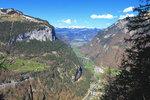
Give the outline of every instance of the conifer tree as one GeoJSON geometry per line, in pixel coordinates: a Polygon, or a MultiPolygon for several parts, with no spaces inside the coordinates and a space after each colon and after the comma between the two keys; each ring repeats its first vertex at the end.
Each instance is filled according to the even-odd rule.
{"type": "Polygon", "coordinates": [[[116,76],[112,83],[105,87],[105,94],[100,98],[103,100],[150,100],[150,9],[149,11],[150,7],[149,0],[143,1],[145,0],[141,0],[142,4],[145,4],[143,5],[138,6],[140,7],[134,9],[134,11],[138,11],[138,15],[134,17],[126,19],[129,21],[128,27],[130,35],[132,33],[133,35],[129,38],[124,40],[131,45],[131,48],[127,49],[126,48],[125,54],[123,58],[122,63],[120,67],[120,74],[116,76]]]}

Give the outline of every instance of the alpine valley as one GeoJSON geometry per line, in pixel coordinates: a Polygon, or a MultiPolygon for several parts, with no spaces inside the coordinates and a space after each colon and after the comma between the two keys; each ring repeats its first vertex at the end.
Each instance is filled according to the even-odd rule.
{"type": "MultiPolygon", "coordinates": [[[[147,32],[144,36],[148,36],[145,41],[149,44],[141,44],[144,42],[139,42],[137,46],[149,46],[150,33],[149,29],[150,29],[149,10],[147,16],[140,19],[137,18],[141,16],[130,17],[118,20],[106,29],[93,28],[81,27],[73,26],[75,27],[55,27],[51,25],[48,21],[33,17],[32,17],[12,8],[10,9],[0,9],[0,100],[69,100],[100,100],[104,95],[113,98],[112,92],[116,92],[115,96],[122,99],[109,99],[105,98],[101,100],[135,100],[133,99],[124,99],[122,91],[125,91],[124,94],[126,97],[126,90],[128,87],[129,95],[133,96],[129,93],[133,91],[136,93],[135,94],[141,90],[148,89],[149,83],[149,74],[149,70],[143,69],[139,69],[143,67],[140,60],[138,57],[143,57],[143,62],[149,68],[149,55],[141,50],[136,49],[131,46],[135,44],[131,42],[126,42],[124,38],[129,39],[137,33],[140,32],[142,33],[147,32]],[[137,74],[135,69],[136,65],[128,59],[124,61],[123,57],[126,58],[127,51],[131,53],[130,54],[129,59],[139,60],[139,64],[137,68],[139,72],[137,74]],[[143,86],[143,82],[148,82],[143,89],[137,89],[138,86],[143,86]],[[131,56],[135,53],[139,54],[138,53],[140,50],[141,54],[137,56],[137,58],[131,56]],[[123,60],[127,67],[123,68],[121,67],[123,60]],[[137,79],[139,81],[135,81],[136,85],[132,84],[132,80],[137,79]],[[131,78],[132,74],[134,75],[136,72],[136,78],[131,78]],[[126,62],[133,63],[134,67],[129,64],[126,62]],[[115,83],[117,78],[119,83],[115,83]],[[131,68],[134,73],[131,73],[131,68]],[[144,56],[147,57],[145,61],[144,56]],[[129,51],[133,49],[133,52],[129,51]],[[131,80],[125,80],[129,78],[131,80]],[[127,81],[130,84],[126,84],[127,81]],[[129,29],[134,28],[135,30],[129,29]],[[147,75],[144,72],[148,73],[147,75]]],[[[72,19],[68,19],[66,20],[58,20],[60,26],[62,23],[68,25],[77,21],[72,19]]],[[[108,19],[114,17],[109,14],[107,15],[91,15],[92,21],[93,19],[106,17],[108,19]]],[[[145,95],[141,93],[143,99],[137,99],[140,100],[147,100],[145,95]]],[[[146,39],[141,37],[136,40],[138,41],[146,39]]],[[[149,53],[149,49],[146,48],[145,51],[149,53]]],[[[136,39],[135,37],[130,40],[136,39]]]]}
{"type": "MultiPolygon", "coordinates": [[[[125,37],[126,39],[130,37],[139,30],[131,31],[130,33],[128,29],[129,21],[126,19],[122,19],[117,21],[116,22],[107,28],[99,31],[93,38],[92,40],[86,43],[85,42],[81,43],[80,42],[82,41],[75,41],[77,42],[71,45],[74,51],[78,57],[82,62],[85,68],[91,70],[94,76],[94,78],[96,81],[97,82],[92,82],[89,89],[87,94],[84,98],[85,100],[87,99],[88,100],[92,99],[95,100],[99,100],[101,95],[103,95],[104,91],[104,87],[107,83],[109,79],[108,80],[110,72],[111,73],[111,77],[115,77],[115,76],[120,74],[120,70],[118,66],[120,66],[122,59],[124,53],[125,55],[125,50],[128,49],[130,49],[132,44],[125,42],[125,37]],[[81,45],[76,45],[79,43],[81,45]]],[[[146,28],[143,28],[139,31],[143,31],[147,29],[146,28]]],[[[59,38],[61,39],[66,42],[66,38],[59,38]]],[[[147,24],[147,22],[146,22],[142,24],[147,24]]],[[[148,34],[150,34],[150,31],[148,31],[148,34]]],[[[73,38],[76,38],[76,36],[73,36],[73,38]]],[[[68,34],[71,32],[67,32],[68,34]]]]}
{"type": "Polygon", "coordinates": [[[104,83],[106,83],[107,79],[108,67],[110,66],[113,73],[111,74],[115,75],[119,73],[118,72],[116,65],[120,62],[123,51],[127,46],[124,43],[123,39],[128,36],[126,26],[128,21],[124,20],[120,20],[115,23],[106,29],[88,28],[71,27],[69,28],[55,28],[46,21],[26,15],[21,12],[17,10],[11,9],[1,9],[0,12],[0,64],[1,68],[0,72],[0,93],[6,100],[27,99],[33,98],[36,100],[76,100],[98,98],[103,92],[104,83]]]}

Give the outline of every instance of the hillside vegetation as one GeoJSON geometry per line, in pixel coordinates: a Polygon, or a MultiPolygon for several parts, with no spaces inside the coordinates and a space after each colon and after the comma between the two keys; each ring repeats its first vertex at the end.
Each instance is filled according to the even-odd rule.
{"type": "Polygon", "coordinates": [[[51,30],[55,28],[46,21],[42,20],[25,15],[17,10],[11,9],[1,9],[0,22],[0,77],[0,94],[7,100],[14,100],[29,99],[30,90],[32,89],[33,93],[33,98],[36,100],[40,100],[44,98],[51,100],[55,100],[59,99],[66,100],[64,99],[71,100],[78,100],[82,98],[86,93],[90,84],[91,78],[91,74],[89,74],[88,70],[84,69],[72,49],[65,44],[65,43],[58,39],[52,41],[48,40],[44,41],[40,41],[36,39],[30,39],[26,38],[19,41],[15,41],[10,45],[8,45],[11,41],[27,32],[31,32],[37,30],[43,29],[48,26],[51,30]],[[82,69],[82,72],[78,73],[79,69],[82,69]],[[79,79],[75,79],[76,76],[79,79]]]}

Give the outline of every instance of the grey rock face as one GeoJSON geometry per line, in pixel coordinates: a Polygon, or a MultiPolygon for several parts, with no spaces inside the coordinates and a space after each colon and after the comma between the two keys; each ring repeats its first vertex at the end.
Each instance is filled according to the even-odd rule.
{"type": "MultiPolygon", "coordinates": [[[[48,27],[45,27],[47,28],[37,30],[27,33],[24,34],[24,36],[22,34],[21,38],[22,40],[25,35],[26,38],[31,39],[35,39],[41,41],[45,41],[50,40],[51,41],[55,40],[55,36],[53,35],[54,33],[53,29],[52,29],[48,27]]],[[[16,39],[19,40],[20,40],[20,38],[16,39]]]]}
{"type": "Polygon", "coordinates": [[[21,41],[26,39],[27,40],[31,40],[35,39],[41,41],[48,41],[46,40],[54,41],[56,38],[54,29],[47,27],[45,28],[33,31],[26,33],[23,34],[15,38],[10,44],[10,45],[18,41],[21,41]]]}

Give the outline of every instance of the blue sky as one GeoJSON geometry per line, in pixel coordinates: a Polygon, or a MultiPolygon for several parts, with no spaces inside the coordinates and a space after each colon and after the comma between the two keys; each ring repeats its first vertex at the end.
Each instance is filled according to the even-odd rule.
{"type": "Polygon", "coordinates": [[[133,7],[137,7],[139,4],[139,0],[1,0],[0,3],[0,8],[14,8],[14,9],[22,11],[25,14],[35,17],[47,20],[49,21],[49,23],[56,27],[61,27],[65,26],[66,27],[73,26],[77,26],[84,27],[82,26],[89,27],[96,27],[105,28],[109,26],[121,18],[125,17],[125,15],[132,16],[136,14],[131,11],[132,6],[133,7]]]}

